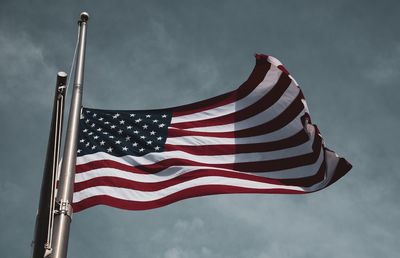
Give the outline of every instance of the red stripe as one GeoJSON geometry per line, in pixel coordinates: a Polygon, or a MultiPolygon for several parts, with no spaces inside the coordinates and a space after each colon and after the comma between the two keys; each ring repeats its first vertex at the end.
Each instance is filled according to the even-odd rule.
{"type": "Polygon", "coordinates": [[[330,185],[337,181],[338,180],[346,174],[347,174],[352,167],[352,166],[346,159],[342,158],[340,158],[338,164],[336,168],[333,176],[329,184],[330,185]]]}
{"type": "Polygon", "coordinates": [[[78,192],[83,190],[87,188],[98,186],[110,186],[143,191],[155,191],[159,190],[175,185],[192,180],[209,176],[217,176],[229,178],[243,179],[248,180],[259,182],[269,183],[274,184],[280,184],[279,180],[275,180],[253,175],[240,173],[221,170],[213,169],[200,169],[189,172],[168,180],[160,182],[154,182],[150,183],[140,182],[130,180],[116,177],[97,177],[83,182],[75,183],[74,188],[74,192],[78,192]]]}
{"type": "Polygon", "coordinates": [[[233,138],[248,137],[260,135],[270,133],[281,128],[285,126],[295,119],[297,115],[301,113],[304,109],[304,106],[301,100],[301,94],[298,94],[292,103],[282,112],[276,117],[271,120],[257,126],[249,128],[236,131],[222,132],[202,132],[186,130],[179,129],[173,128],[168,128],[168,137],[170,138],[174,137],[191,136],[207,136],[212,137],[233,138]]]}
{"type": "Polygon", "coordinates": [[[260,60],[256,59],[256,64],[252,72],[249,77],[238,89],[225,94],[220,95],[209,99],[173,108],[173,115],[174,117],[186,115],[214,108],[234,102],[241,99],[245,97],[259,85],[263,80],[270,67],[272,65],[264,60],[260,60]]]}
{"type": "Polygon", "coordinates": [[[233,113],[217,117],[196,121],[192,121],[176,123],[172,123],[171,126],[175,128],[185,129],[192,128],[200,127],[213,126],[227,124],[236,122],[244,120],[260,113],[266,110],[276,103],[281,97],[288,88],[292,80],[289,77],[282,73],[278,81],[271,90],[260,99],[256,102],[249,106],[243,109],[233,113]]]}
{"type": "Polygon", "coordinates": [[[262,60],[268,61],[268,55],[266,55],[261,53],[257,53],[256,52],[255,57],[258,61],[259,59],[262,60]]]}
{"type": "Polygon", "coordinates": [[[236,131],[235,134],[236,137],[245,137],[248,135],[259,135],[263,134],[270,133],[277,130],[282,128],[291,122],[304,110],[304,106],[301,100],[301,95],[299,94],[289,106],[288,108],[273,119],[260,125],[247,129],[236,131]]]}
{"type": "Polygon", "coordinates": [[[90,197],[77,203],[73,203],[73,208],[74,212],[78,212],[90,207],[97,205],[106,205],[121,209],[132,210],[146,210],[161,207],[182,200],[195,197],[211,195],[222,194],[247,193],[258,193],[291,194],[300,194],[304,193],[303,191],[283,189],[253,189],[235,186],[217,185],[203,185],[186,189],[156,200],[146,202],[122,200],[110,196],[102,195],[90,197]]]}
{"type": "Polygon", "coordinates": [[[313,185],[323,181],[327,172],[326,169],[326,165],[325,158],[318,171],[318,172],[313,175],[306,177],[299,178],[281,179],[279,180],[281,184],[286,185],[296,186],[303,187],[310,187],[313,185]]]}
{"type": "Polygon", "coordinates": [[[250,162],[236,163],[212,164],[201,162],[196,162],[191,160],[176,158],[168,159],[149,165],[133,166],[119,163],[119,162],[108,160],[99,160],[76,166],[76,173],[81,173],[83,172],[101,168],[111,168],[141,174],[155,174],[171,166],[204,166],[208,167],[211,166],[217,168],[229,169],[244,172],[250,172],[254,173],[261,172],[268,172],[288,169],[311,164],[317,160],[319,152],[314,152],[293,157],[274,160],[250,162]]]}
{"type": "Polygon", "coordinates": [[[289,75],[288,69],[287,71],[286,69],[283,65],[279,65],[277,66],[278,68],[279,69],[285,73],[285,74],[289,75]]]}
{"type": "Polygon", "coordinates": [[[319,156],[322,144],[322,140],[317,133],[313,143],[313,152],[296,156],[273,160],[251,162],[216,164],[211,164],[178,158],[166,159],[156,163],[147,165],[133,166],[119,163],[114,161],[106,160],[98,160],[76,166],[76,174],[94,169],[103,168],[112,168],[130,172],[142,174],[157,173],[171,166],[212,166],[216,168],[221,168],[230,169],[242,172],[251,172],[255,173],[260,172],[266,172],[282,170],[303,166],[315,163],[319,156]]]}
{"type": "Polygon", "coordinates": [[[192,146],[180,145],[164,144],[164,151],[176,151],[176,150],[197,155],[223,155],[243,153],[264,152],[284,149],[296,146],[305,143],[308,139],[308,134],[303,130],[301,130],[294,135],[284,139],[275,141],[259,143],[247,144],[230,144],[208,145],[198,145],[192,146]]]}
{"type": "Polygon", "coordinates": [[[264,183],[279,185],[285,185],[309,187],[319,182],[323,181],[326,171],[325,161],[323,162],[317,172],[313,175],[306,177],[286,179],[273,179],[252,174],[247,174],[229,171],[214,169],[199,169],[183,174],[171,179],[159,182],[139,182],[127,179],[109,176],[104,176],[93,178],[92,179],[74,184],[74,192],[78,192],[90,187],[101,186],[109,186],[142,191],[157,191],[175,185],[192,180],[205,177],[212,176],[240,179],[264,183]]]}
{"type": "Polygon", "coordinates": [[[110,160],[96,160],[84,164],[76,165],[75,173],[81,173],[92,170],[96,169],[105,168],[111,168],[129,172],[140,174],[148,174],[148,172],[142,170],[138,167],[136,167],[132,165],[123,164],[116,161],[110,160]]]}

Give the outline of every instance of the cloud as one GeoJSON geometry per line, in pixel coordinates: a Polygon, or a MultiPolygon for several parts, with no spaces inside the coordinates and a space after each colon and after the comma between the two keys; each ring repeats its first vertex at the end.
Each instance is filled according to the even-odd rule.
{"type": "Polygon", "coordinates": [[[252,54],[257,51],[274,55],[283,62],[301,85],[309,104],[314,121],[319,125],[328,145],[349,159],[354,165],[353,170],[341,180],[324,191],[305,196],[259,195],[214,196],[190,199],[160,209],[142,212],[122,211],[107,207],[95,207],[74,216],[71,229],[69,252],[70,257],[238,258],[301,257],[395,257],[400,251],[398,243],[400,209],[398,203],[400,177],[398,171],[398,92],[400,50],[398,33],[393,33],[393,24],[397,23],[400,5],[398,1],[333,1],[329,3],[318,1],[292,3],[260,0],[247,3],[236,1],[172,1],[167,3],[143,1],[118,1],[117,5],[104,1],[58,1],[54,3],[2,0],[0,6],[0,61],[1,175],[0,192],[2,231],[0,250],[2,257],[28,257],[33,230],[48,130],[57,69],[71,62],[76,35],[76,17],[85,8],[90,14],[85,74],[84,105],[100,108],[127,109],[157,108],[193,102],[231,90],[248,76],[254,63],[252,54]]]}
{"type": "Polygon", "coordinates": [[[374,56],[370,56],[368,69],[364,73],[364,75],[367,79],[372,81],[376,87],[380,87],[387,84],[400,79],[399,71],[400,65],[400,46],[399,44],[395,46],[389,51],[387,49],[384,53],[376,52],[374,56]]]}
{"type": "Polygon", "coordinates": [[[190,220],[183,220],[181,219],[176,221],[174,225],[170,228],[166,228],[158,230],[151,238],[155,243],[159,244],[168,245],[166,246],[173,245],[187,243],[187,240],[191,239],[192,240],[197,239],[197,241],[205,238],[206,234],[204,222],[199,218],[194,218],[190,220]],[[167,243],[164,242],[167,240],[167,243]]]}
{"type": "Polygon", "coordinates": [[[11,35],[4,31],[0,31],[0,60],[4,60],[0,64],[0,77],[3,78],[3,85],[0,90],[0,105],[5,106],[16,102],[20,105],[30,104],[31,105],[39,104],[48,106],[52,102],[51,98],[44,98],[44,96],[53,96],[48,92],[53,92],[53,88],[48,85],[55,85],[56,71],[55,67],[48,63],[44,57],[42,47],[34,44],[27,33],[21,32],[11,35]]]}

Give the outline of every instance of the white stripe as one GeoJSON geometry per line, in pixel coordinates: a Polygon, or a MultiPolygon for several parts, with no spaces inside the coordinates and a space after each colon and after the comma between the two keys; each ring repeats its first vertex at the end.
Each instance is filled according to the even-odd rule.
{"type": "Polygon", "coordinates": [[[290,179],[306,177],[312,176],[316,174],[324,161],[324,150],[321,150],[318,158],[316,162],[310,165],[298,167],[293,168],[284,170],[258,173],[256,174],[258,175],[273,179],[290,179]]]}
{"type": "Polygon", "coordinates": [[[267,134],[249,137],[233,138],[216,137],[204,136],[193,136],[171,137],[167,138],[166,144],[177,145],[186,145],[190,146],[203,145],[209,145],[232,144],[243,144],[258,143],[274,141],[281,140],[292,136],[304,127],[301,121],[301,117],[306,113],[304,109],[296,118],[284,127],[272,132],[267,134]]]}
{"type": "Polygon", "coordinates": [[[310,139],[306,142],[297,146],[280,150],[264,152],[243,153],[222,155],[198,155],[187,153],[183,151],[169,151],[149,153],[143,156],[135,156],[127,155],[122,157],[118,157],[102,152],[87,155],[77,158],[77,164],[82,164],[97,160],[112,160],[124,164],[133,166],[144,165],[150,165],[165,160],[177,158],[189,160],[194,162],[198,162],[210,164],[229,164],[245,162],[263,161],[280,159],[306,154],[312,152],[312,147],[315,131],[313,127],[310,131],[310,139]]]}
{"type": "MultiPolygon", "coordinates": [[[[276,58],[272,56],[268,56],[268,60],[271,64],[273,66],[277,66],[282,65],[284,67],[282,63],[276,58]]],[[[288,76],[296,83],[297,86],[298,84],[293,77],[289,74],[288,76]]]]}
{"type": "Polygon", "coordinates": [[[195,113],[176,117],[172,117],[171,124],[189,121],[197,121],[201,120],[220,116],[232,113],[235,109],[239,110],[251,105],[252,104],[257,101],[273,88],[282,73],[282,71],[276,67],[271,66],[271,68],[267,73],[262,82],[247,96],[235,102],[218,107],[195,113]]]}
{"type": "Polygon", "coordinates": [[[145,202],[157,200],[180,191],[198,186],[211,185],[216,185],[233,186],[252,189],[281,189],[303,191],[301,187],[277,185],[240,179],[221,177],[209,176],[188,181],[159,190],[155,191],[141,191],[129,189],[112,187],[113,186],[98,186],[85,189],[79,192],[75,192],[73,198],[74,202],[76,203],[93,196],[101,195],[105,195],[124,200],[145,202]]]}
{"type": "Polygon", "coordinates": [[[193,131],[210,132],[219,132],[236,131],[245,129],[253,127],[270,121],[280,115],[284,111],[288,108],[288,107],[294,100],[301,90],[293,83],[292,83],[278,101],[274,103],[271,107],[259,113],[244,120],[234,123],[227,124],[215,126],[208,126],[204,127],[190,128],[189,130],[193,131]]]}
{"type": "MultiPolygon", "coordinates": [[[[203,170],[212,169],[217,169],[214,167],[208,166],[171,166],[155,174],[138,174],[117,169],[111,168],[101,168],[75,174],[75,182],[78,183],[90,180],[91,179],[99,177],[115,177],[143,183],[153,183],[166,181],[196,170],[205,169],[203,170]]],[[[272,179],[292,179],[306,177],[314,175],[317,173],[324,159],[324,154],[322,150],[317,161],[313,164],[284,170],[252,173],[253,172],[244,172],[221,168],[217,168],[219,170],[235,173],[244,174],[249,174],[272,179]]]]}
{"type": "Polygon", "coordinates": [[[310,187],[304,187],[302,188],[306,191],[314,191],[325,188],[330,182],[331,181],[337,166],[340,158],[338,157],[336,153],[332,152],[333,151],[326,150],[325,153],[325,159],[326,165],[327,167],[325,176],[323,181],[317,183],[310,187]]]}

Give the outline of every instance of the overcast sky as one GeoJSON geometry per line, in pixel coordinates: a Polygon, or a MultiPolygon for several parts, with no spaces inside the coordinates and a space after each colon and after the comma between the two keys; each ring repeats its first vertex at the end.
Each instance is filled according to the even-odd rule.
{"type": "Polygon", "coordinates": [[[186,200],[155,210],[136,212],[98,206],[73,215],[68,257],[198,258],[213,257],[219,258],[358,257],[364,258],[395,257],[400,253],[400,204],[400,174],[397,166],[400,140],[398,133],[400,127],[398,105],[400,101],[400,35],[399,30],[400,1],[318,1],[130,1],[22,1],[0,0],[0,153],[0,258],[29,257],[47,143],[56,73],[60,70],[69,71],[76,40],[77,22],[81,11],[89,11],[89,20],[83,104],[89,107],[108,109],[132,109],[161,108],[193,102],[235,89],[248,77],[255,63],[254,53],[265,53],[279,58],[299,83],[307,99],[313,120],[319,127],[328,146],[348,159],[354,166],[350,173],[329,188],[309,195],[234,195],[203,197],[186,200]]]}

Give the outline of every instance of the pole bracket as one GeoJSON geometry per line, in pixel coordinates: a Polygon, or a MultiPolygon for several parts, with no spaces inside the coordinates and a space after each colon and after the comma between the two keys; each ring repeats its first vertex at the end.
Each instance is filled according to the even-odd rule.
{"type": "Polygon", "coordinates": [[[53,250],[48,242],[45,244],[45,249],[44,258],[52,257],[51,256],[53,250]]]}
{"type": "Polygon", "coordinates": [[[71,204],[68,201],[62,200],[56,202],[55,214],[58,215],[62,214],[67,216],[72,220],[73,209],[71,204]]]}

